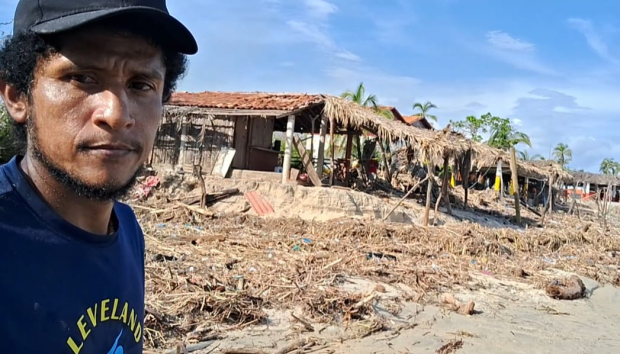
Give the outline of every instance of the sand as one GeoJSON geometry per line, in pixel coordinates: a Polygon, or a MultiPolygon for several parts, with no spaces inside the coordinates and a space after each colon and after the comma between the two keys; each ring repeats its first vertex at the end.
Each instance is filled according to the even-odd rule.
{"type": "MultiPolygon", "coordinates": [[[[454,296],[463,301],[475,300],[478,313],[471,316],[462,316],[437,306],[425,306],[407,302],[397,318],[380,309],[376,309],[378,314],[385,317],[393,328],[404,328],[399,331],[394,330],[377,333],[361,339],[346,339],[359,333],[360,328],[352,327],[346,330],[338,326],[313,325],[319,333],[300,333],[293,327],[299,324],[286,312],[270,311],[270,324],[226,333],[227,338],[213,343],[208,349],[196,352],[202,354],[224,352],[228,349],[253,349],[271,353],[300,338],[314,338],[326,347],[315,353],[433,353],[450,341],[463,340],[463,347],[455,352],[464,353],[618,353],[620,349],[620,338],[617,334],[620,323],[620,290],[611,286],[601,286],[593,280],[582,277],[588,288],[589,298],[575,301],[554,301],[532,286],[511,281],[501,281],[483,274],[477,274],[472,285],[483,288],[473,291],[458,288],[454,296]]],[[[375,284],[359,279],[352,279],[357,285],[350,286],[348,290],[366,291],[375,284]]]]}

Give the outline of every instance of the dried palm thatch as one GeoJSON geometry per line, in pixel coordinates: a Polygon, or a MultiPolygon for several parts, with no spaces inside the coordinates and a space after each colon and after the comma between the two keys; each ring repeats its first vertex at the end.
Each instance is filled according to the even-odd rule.
{"type": "Polygon", "coordinates": [[[566,183],[573,183],[575,177],[568,172],[558,163],[554,161],[545,160],[543,161],[524,161],[524,163],[530,164],[547,172],[548,176],[553,177],[553,180],[556,181],[566,183]]]}
{"type": "Polygon", "coordinates": [[[422,153],[415,157],[420,162],[430,162],[436,165],[442,165],[445,158],[454,158],[464,154],[472,147],[467,140],[448,130],[432,131],[406,125],[401,122],[386,119],[385,117],[355,103],[333,96],[324,96],[325,104],[323,113],[332,120],[344,126],[349,126],[359,130],[366,129],[378,135],[381,139],[389,141],[401,140],[422,153]]]}

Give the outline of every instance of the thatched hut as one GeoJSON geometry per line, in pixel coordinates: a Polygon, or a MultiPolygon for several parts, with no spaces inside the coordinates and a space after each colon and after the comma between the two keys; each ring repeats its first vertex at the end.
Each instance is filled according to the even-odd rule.
{"type": "Polygon", "coordinates": [[[597,195],[600,196],[604,191],[609,190],[611,196],[615,198],[616,191],[620,183],[620,177],[616,176],[581,172],[573,172],[572,175],[576,194],[580,196],[581,199],[587,200],[597,195]]]}

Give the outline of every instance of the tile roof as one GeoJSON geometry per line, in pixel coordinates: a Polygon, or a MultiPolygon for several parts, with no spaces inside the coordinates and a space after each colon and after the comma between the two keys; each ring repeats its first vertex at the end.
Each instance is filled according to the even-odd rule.
{"type": "Polygon", "coordinates": [[[433,129],[433,127],[428,121],[428,120],[419,115],[414,115],[410,116],[402,116],[402,121],[409,125],[414,125],[422,127],[428,129],[433,129]],[[415,124],[418,123],[417,125],[415,124]]]}
{"type": "Polygon", "coordinates": [[[172,98],[168,104],[178,106],[189,106],[207,108],[235,109],[258,110],[272,110],[293,111],[301,109],[324,101],[323,96],[312,94],[298,94],[250,93],[228,92],[207,92],[198,93],[178,92],[173,93],[172,98]]]}

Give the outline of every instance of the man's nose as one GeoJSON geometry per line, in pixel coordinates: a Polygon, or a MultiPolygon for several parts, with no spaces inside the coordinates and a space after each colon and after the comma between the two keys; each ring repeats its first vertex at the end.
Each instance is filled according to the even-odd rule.
{"type": "Polygon", "coordinates": [[[106,90],[98,94],[97,101],[97,107],[93,113],[93,118],[96,125],[105,129],[120,130],[129,128],[135,124],[134,120],[130,115],[127,102],[127,96],[124,90],[106,90]]]}

